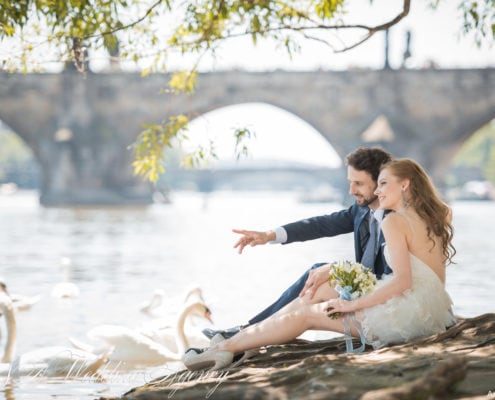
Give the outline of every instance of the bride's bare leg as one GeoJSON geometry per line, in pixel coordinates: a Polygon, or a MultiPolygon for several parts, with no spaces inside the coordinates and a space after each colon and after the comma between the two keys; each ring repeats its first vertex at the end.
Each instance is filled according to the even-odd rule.
{"type": "MultiPolygon", "coordinates": [[[[300,304],[299,298],[293,301],[297,302],[301,305],[296,309],[292,309],[283,313],[277,313],[263,321],[257,324],[247,327],[231,338],[218,344],[218,349],[226,350],[231,352],[236,353],[268,345],[281,344],[289,342],[307,330],[326,330],[343,333],[343,324],[342,319],[332,319],[327,316],[324,303],[312,304],[300,304]]],[[[321,295],[331,293],[332,292],[323,287],[321,295]]],[[[358,335],[353,326],[351,331],[354,337],[358,335]]]]}
{"type": "Polygon", "coordinates": [[[312,299],[307,293],[304,297],[299,297],[295,299],[272,315],[272,316],[280,316],[297,310],[301,308],[302,306],[319,303],[326,300],[339,297],[339,294],[331,287],[325,283],[320,285],[312,299]]]}

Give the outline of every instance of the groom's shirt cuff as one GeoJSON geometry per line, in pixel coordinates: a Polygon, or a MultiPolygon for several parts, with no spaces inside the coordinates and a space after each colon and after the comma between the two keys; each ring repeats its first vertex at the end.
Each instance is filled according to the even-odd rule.
{"type": "Polygon", "coordinates": [[[274,231],[276,236],[275,240],[268,242],[272,244],[285,243],[287,240],[287,234],[286,230],[282,227],[277,227],[274,231]]]}

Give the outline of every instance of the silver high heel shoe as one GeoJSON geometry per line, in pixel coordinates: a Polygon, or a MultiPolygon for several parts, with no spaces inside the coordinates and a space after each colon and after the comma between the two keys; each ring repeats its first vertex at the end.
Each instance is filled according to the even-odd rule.
{"type": "MultiPolygon", "coordinates": [[[[259,353],[259,351],[257,350],[248,350],[234,355],[232,362],[233,363],[229,366],[232,367],[236,367],[243,363],[245,361],[253,357],[259,353]]],[[[226,340],[224,336],[220,334],[215,334],[210,341],[210,347],[212,347],[226,340]]]]}
{"type": "Polygon", "coordinates": [[[212,347],[226,340],[225,337],[220,334],[215,334],[210,340],[209,347],[212,347]]]}
{"type": "Polygon", "coordinates": [[[220,370],[232,364],[234,354],[228,351],[224,350],[208,349],[204,351],[197,349],[189,349],[184,355],[182,360],[184,364],[189,370],[194,371],[208,368],[211,370],[220,370]]]}

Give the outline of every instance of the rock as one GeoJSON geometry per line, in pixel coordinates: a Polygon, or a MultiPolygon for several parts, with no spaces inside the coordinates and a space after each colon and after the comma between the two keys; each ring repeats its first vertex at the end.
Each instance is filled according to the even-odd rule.
{"type": "Polygon", "coordinates": [[[327,399],[395,400],[414,399],[495,399],[495,314],[485,314],[478,317],[460,320],[457,324],[445,332],[406,344],[393,346],[374,351],[368,347],[364,353],[357,355],[345,353],[345,341],[341,338],[313,342],[297,340],[289,344],[264,348],[256,356],[237,367],[214,372],[207,371],[191,372],[184,370],[161,378],[131,390],[120,397],[107,398],[103,397],[99,400],[153,400],[168,398],[179,399],[272,399],[277,400],[300,399],[310,400],[327,399]]]}

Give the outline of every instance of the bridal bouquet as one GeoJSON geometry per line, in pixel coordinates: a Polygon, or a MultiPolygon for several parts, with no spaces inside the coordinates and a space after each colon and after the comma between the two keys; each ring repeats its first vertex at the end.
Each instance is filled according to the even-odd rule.
{"type": "MultiPolygon", "coordinates": [[[[359,263],[347,261],[339,261],[331,264],[329,277],[328,281],[330,286],[334,288],[339,294],[341,299],[350,300],[354,300],[371,291],[377,282],[376,277],[372,271],[359,263]]],[[[329,316],[331,319],[340,318],[340,313],[336,313],[329,316]]]]}

